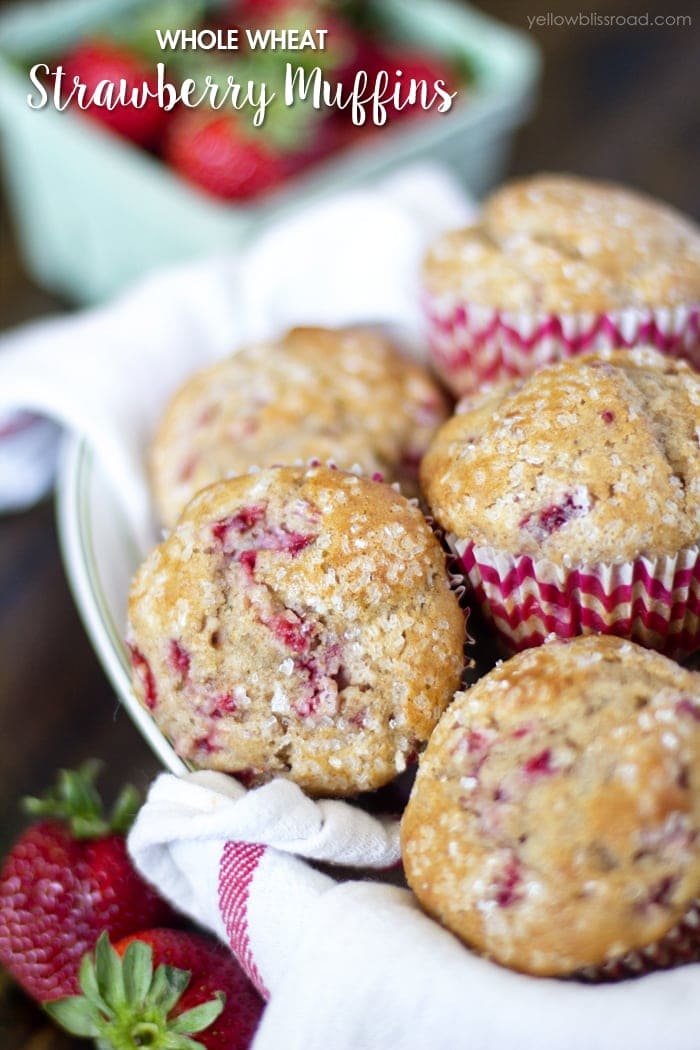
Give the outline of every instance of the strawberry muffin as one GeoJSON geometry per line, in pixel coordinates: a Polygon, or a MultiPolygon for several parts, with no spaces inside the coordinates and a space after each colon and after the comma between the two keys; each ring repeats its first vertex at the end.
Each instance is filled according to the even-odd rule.
{"type": "Polygon", "coordinates": [[[385,336],[371,329],[342,329],[301,328],[292,330],[278,342],[250,346],[190,378],[171,401],[163,417],[152,448],[151,471],[155,499],[163,524],[172,528],[180,512],[196,492],[219,479],[246,473],[251,466],[264,467],[317,460],[329,461],[347,470],[358,468],[370,475],[379,472],[389,481],[407,482],[410,492],[415,491],[417,466],[435,430],[448,414],[446,400],[422,366],[404,358],[385,336]]]}
{"type": "Polygon", "coordinates": [[[278,775],[289,777],[313,794],[346,795],[379,787],[394,778],[426,740],[458,686],[463,665],[464,617],[449,586],[444,554],[417,507],[385,484],[322,466],[307,470],[285,466],[223,481],[204,490],[188,505],[173,533],[149,556],[137,574],[130,594],[128,642],[132,653],[135,691],[180,755],[199,766],[243,774],[252,782],[278,775]]]}
{"type": "Polygon", "coordinates": [[[407,880],[424,907],[470,946],[504,965],[534,975],[620,976],[700,958],[700,781],[700,676],[653,652],[615,638],[598,636],[548,644],[504,662],[455,699],[433,734],[423,757],[402,825],[403,857],[407,880]]]}
{"type": "Polygon", "coordinates": [[[700,646],[700,440],[700,377],[685,364],[649,349],[639,349],[582,356],[547,367],[524,381],[506,383],[460,404],[456,415],[440,429],[420,468],[425,498],[461,562],[476,600],[510,649],[540,644],[550,632],[562,637],[595,631],[618,634],[670,653],[689,653],[700,646]]]}
{"type": "Polygon", "coordinates": [[[670,207],[618,186],[564,175],[540,175],[507,184],[485,201],[479,223],[444,235],[430,249],[423,271],[430,346],[437,369],[455,394],[470,392],[486,382],[529,373],[548,362],[585,351],[645,344],[700,364],[700,228],[670,207]]]}

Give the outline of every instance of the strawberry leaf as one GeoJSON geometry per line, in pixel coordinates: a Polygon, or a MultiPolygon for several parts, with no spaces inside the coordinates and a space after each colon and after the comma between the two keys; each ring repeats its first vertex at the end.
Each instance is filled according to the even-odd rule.
{"type": "Polygon", "coordinates": [[[168,1050],[206,1050],[203,1044],[184,1035],[173,1035],[173,1042],[168,1044],[168,1050]]]}
{"type": "Polygon", "coordinates": [[[120,1009],[126,1001],[121,959],[110,943],[106,930],[99,937],[95,951],[95,967],[98,990],[107,1005],[116,1011],[120,1009]]]}
{"type": "Polygon", "coordinates": [[[150,946],[140,941],[132,941],[127,948],[122,961],[122,968],[126,998],[131,1005],[140,1006],[144,1003],[148,994],[153,977],[152,950],[150,946]]]}
{"type": "Polygon", "coordinates": [[[25,812],[35,817],[62,820],[68,824],[74,837],[78,839],[94,839],[104,836],[112,830],[123,834],[128,831],[141,800],[135,788],[128,786],[121,793],[113,809],[110,822],[104,819],[102,801],[94,783],[102,764],[95,760],[89,760],[76,771],[59,770],[56,785],[41,798],[31,797],[23,799],[22,806],[25,812]]]}
{"type": "Polygon", "coordinates": [[[49,1003],[46,1008],[51,1017],[73,1035],[95,1038],[97,1050],[124,1050],[147,1046],[164,1050],[206,1050],[205,1046],[189,1036],[209,1027],[223,1011],[226,997],[218,991],[212,999],[172,1018],[168,1016],[189,984],[191,977],[190,972],[162,963],[153,974],[153,947],[137,939],[130,941],[122,958],[112,946],[105,930],[98,940],[94,954],[84,956],[80,969],[80,982],[83,995],[49,1003]]]}
{"type": "Polygon", "coordinates": [[[225,995],[218,991],[212,1000],[201,1004],[179,1015],[169,1023],[169,1030],[176,1033],[189,1034],[197,1033],[210,1026],[223,1011],[225,1004],[225,995]]]}
{"type": "Polygon", "coordinates": [[[76,771],[68,770],[60,770],[58,778],[58,796],[67,805],[68,809],[86,816],[100,815],[101,809],[101,800],[94,784],[101,765],[95,760],[91,760],[76,771]]]}
{"type": "Polygon", "coordinates": [[[109,831],[109,826],[106,821],[92,817],[86,817],[79,815],[73,815],[70,819],[71,831],[75,839],[95,839],[105,836],[109,831]]]}
{"type": "Polygon", "coordinates": [[[202,24],[206,10],[206,3],[202,0],[161,0],[159,2],[140,5],[137,9],[129,11],[129,19],[123,19],[123,25],[112,21],[104,30],[105,36],[112,40],[116,40],[124,46],[139,53],[142,57],[158,61],[168,54],[160,49],[156,29],[164,33],[170,30],[197,28],[202,24]]]}
{"type": "Polygon", "coordinates": [[[21,801],[21,808],[24,813],[31,816],[48,816],[53,814],[47,813],[46,808],[48,804],[48,799],[44,799],[32,796],[25,796],[21,801]]]}
{"type": "Polygon", "coordinates": [[[147,997],[147,1005],[151,1008],[156,1008],[159,1004],[161,998],[165,993],[167,989],[167,976],[164,966],[162,965],[156,969],[147,997]]]}
{"type": "Polygon", "coordinates": [[[166,1016],[177,1002],[188,985],[191,975],[189,971],[182,970],[162,963],[156,970],[149,997],[149,1003],[163,1011],[166,1016]]]}
{"type": "Polygon", "coordinates": [[[71,1034],[82,1037],[96,1037],[99,1033],[93,1017],[90,1005],[82,996],[73,996],[44,1004],[44,1008],[54,1022],[58,1024],[71,1034]]]}
{"type": "Polygon", "coordinates": [[[140,795],[137,789],[129,783],[123,788],[112,809],[109,822],[111,830],[118,833],[126,834],[130,829],[140,805],[140,795]]]}
{"type": "Polygon", "coordinates": [[[91,783],[96,781],[103,767],[104,763],[99,758],[88,758],[78,768],[78,772],[81,777],[91,783]]]}
{"type": "Polygon", "coordinates": [[[110,1013],[109,1009],[100,994],[97,982],[94,962],[90,953],[86,953],[83,957],[79,970],[78,980],[82,992],[85,998],[96,1010],[107,1015],[110,1013]]]}

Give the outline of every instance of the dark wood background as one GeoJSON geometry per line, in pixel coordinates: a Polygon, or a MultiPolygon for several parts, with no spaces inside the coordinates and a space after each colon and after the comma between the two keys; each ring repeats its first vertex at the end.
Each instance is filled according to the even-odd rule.
{"type": "MultiPolygon", "coordinates": [[[[700,4],[679,0],[671,3],[649,0],[644,9],[651,14],[691,14],[694,24],[691,28],[579,27],[533,29],[546,63],[538,112],[518,138],[511,167],[514,174],[542,170],[564,170],[617,179],[657,195],[696,217],[700,217],[700,121],[698,71],[700,67],[700,4]]],[[[119,707],[84,634],[65,581],[57,546],[52,504],[48,502],[34,510],[0,519],[0,848],[2,855],[23,823],[16,806],[21,794],[39,791],[50,782],[56,766],[73,766],[92,754],[105,760],[104,786],[112,791],[127,777],[144,788],[158,765],[119,707]]],[[[3,211],[0,244],[0,324],[2,328],[67,307],[33,285],[24,273],[13,238],[11,218],[3,211]]],[[[87,1044],[59,1035],[5,975],[0,975],[0,1047],[4,1050],[65,1050],[87,1044]]],[[[487,5],[488,12],[528,32],[527,15],[547,13],[542,0],[498,0],[487,5]]],[[[639,14],[641,8],[623,0],[596,0],[599,15],[639,14]]],[[[557,14],[577,14],[579,0],[567,0],[553,8],[557,14]]],[[[579,5],[586,13],[595,5],[579,5]]]]}

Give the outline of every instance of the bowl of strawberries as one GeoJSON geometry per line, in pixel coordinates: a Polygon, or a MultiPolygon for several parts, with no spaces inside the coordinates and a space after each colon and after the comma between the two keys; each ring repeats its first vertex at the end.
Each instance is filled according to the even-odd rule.
{"type": "Polygon", "coordinates": [[[0,20],[0,126],[5,180],[22,253],[29,272],[40,284],[79,303],[104,299],[144,272],[174,261],[236,249],[280,213],[311,197],[364,183],[396,166],[422,160],[439,161],[456,171],[474,193],[484,190],[502,171],[512,133],[528,112],[538,74],[538,55],[529,39],[454,0],[346,0],[332,5],[325,0],[51,0],[10,9],[0,20]]]}

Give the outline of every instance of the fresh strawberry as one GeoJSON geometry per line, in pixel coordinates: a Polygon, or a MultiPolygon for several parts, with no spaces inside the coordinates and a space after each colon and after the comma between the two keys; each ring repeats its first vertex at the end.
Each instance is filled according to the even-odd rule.
{"type": "Polygon", "coordinates": [[[318,14],[321,4],[316,0],[236,0],[228,6],[231,6],[240,20],[275,25],[275,20],[299,13],[313,13],[318,14]]]}
{"type": "Polygon", "coordinates": [[[359,129],[355,129],[352,124],[334,119],[334,114],[319,122],[310,141],[303,148],[296,150],[290,150],[285,156],[285,171],[287,176],[293,176],[339,152],[343,149],[357,141],[359,129]]]}
{"type": "Polygon", "coordinates": [[[393,91],[399,82],[401,86],[398,106],[391,103],[387,105],[387,120],[391,121],[426,112],[421,106],[421,82],[426,81],[428,102],[433,96],[436,81],[442,81],[448,91],[455,91],[455,78],[450,69],[438,59],[423,52],[399,49],[378,52],[373,72],[386,71],[389,77],[389,91],[393,91]],[[415,101],[408,103],[412,79],[417,82],[417,97],[415,101]]]}
{"type": "Polygon", "coordinates": [[[401,85],[399,99],[401,106],[397,107],[391,102],[387,104],[387,123],[424,111],[420,105],[421,94],[420,83],[416,102],[402,105],[408,99],[412,80],[427,82],[428,98],[432,97],[434,83],[439,80],[443,81],[448,91],[456,90],[456,78],[452,70],[435,57],[419,51],[403,49],[387,49],[358,34],[354,41],[354,47],[348,59],[338,71],[335,78],[347,89],[352,87],[358,72],[363,70],[367,75],[371,86],[380,72],[385,72],[388,77],[387,97],[393,92],[397,84],[401,85]]]}
{"type": "Polygon", "coordinates": [[[373,76],[380,67],[384,53],[365,35],[355,32],[349,36],[347,53],[345,60],[335,72],[335,79],[346,88],[351,88],[357,73],[361,70],[365,71],[371,80],[373,76]]]}
{"type": "MultiPolygon", "coordinates": [[[[137,57],[124,47],[101,39],[83,41],[61,60],[64,71],[64,92],[67,96],[72,90],[75,76],[87,87],[87,97],[91,96],[99,84],[105,81],[118,86],[121,80],[125,81],[129,98],[133,89],[139,93],[146,84],[152,92],[158,87],[155,74],[137,57]]],[[[84,110],[85,115],[141,146],[152,147],[158,143],[171,115],[159,107],[157,98],[149,97],[141,109],[131,105],[119,104],[113,109],[89,103],[84,110]]]]}
{"type": "Polygon", "coordinates": [[[78,967],[85,952],[93,948],[101,931],[105,929],[116,939],[146,926],[171,922],[173,911],[136,872],[127,855],[124,836],[138,807],[138,794],[127,786],[117,801],[109,820],[103,818],[101,801],[94,786],[97,764],[88,762],[79,772],[61,771],[55,791],[44,800],[28,799],[25,807],[35,815],[50,817],[30,827],[14,844],[0,872],[0,961],[32,997],[42,1002],[76,992],[78,967]]]}
{"type": "Polygon", "coordinates": [[[189,181],[217,197],[232,200],[253,198],[271,189],[281,182],[285,174],[284,156],[267,142],[262,132],[247,127],[243,119],[234,115],[189,110],[180,112],[174,119],[165,145],[164,156],[173,169],[189,181]]]}
{"type": "Polygon", "coordinates": [[[51,1003],[46,1009],[53,1019],[74,1035],[95,1038],[101,1050],[135,1050],[139,1047],[159,1047],[165,1050],[247,1050],[258,1025],[264,1004],[229,952],[216,942],[203,936],[164,929],[151,929],[121,940],[113,949],[105,933],[98,941],[94,958],[88,954],[83,961],[80,972],[82,995],[51,1003]]]}

